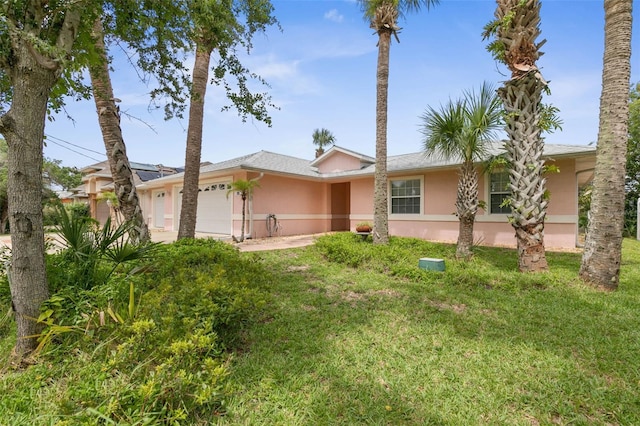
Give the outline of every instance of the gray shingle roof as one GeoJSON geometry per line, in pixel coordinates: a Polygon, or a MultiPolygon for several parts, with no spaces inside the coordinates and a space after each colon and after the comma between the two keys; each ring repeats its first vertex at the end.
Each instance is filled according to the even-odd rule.
{"type": "MultiPolygon", "coordinates": [[[[363,176],[373,175],[375,170],[375,163],[360,169],[320,174],[317,167],[313,166],[315,160],[312,161],[262,150],[255,153],[216,163],[202,166],[200,170],[201,175],[205,174],[238,169],[284,174],[317,179],[363,176]]],[[[446,160],[436,157],[429,157],[423,152],[417,152],[393,156],[388,157],[387,168],[390,173],[407,171],[412,171],[454,166],[461,163],[459,159],[446,160]]],[[[595,146],[575,145],[545,145],[544,153],[545,157],[572,156],[595,153],[595,146]]],[[[489,156],[493,156],[504,153],[504,142],[495,142],[490,145],[489,156]]],[[[177,174],[154,180],[154,182],[182,180],[184,173],[177,174]]],[[[371,157],[353,152],[366,159],[371,157]]]]}
{"type": "Polygon", "coordinates": [[[200,173],[206,173],[220,170],[233,169],[237,168],[297,175],[312,177],[319,177],[320,175],[315,167],[310,166],[311,161],[290,156],[264,151],[259,152],[241,157],[209,165],[201,168],[200,173]]]}

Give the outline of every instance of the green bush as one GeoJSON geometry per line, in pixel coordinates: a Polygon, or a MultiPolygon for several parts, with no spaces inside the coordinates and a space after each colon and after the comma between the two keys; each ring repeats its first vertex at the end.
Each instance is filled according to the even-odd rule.
{"type": "Polygon", "coordinates": [[[360,266],[372,259],[374,251],[374,247],[370,242],[362,240],[361,236],[348,232],[344,232],[331,235],[326,235],[317,239],[315,247],[322,252],[324,256],[328,261],[343,264],[355,268],[360,266]]]}
{"type": "Polygon", "coordinates": [[[421,252],[426,257],[432,257],[445,258],[454,256],[454,252],[451,245],[433,243],[415,238],[405,238],[391,237],[388,244],[375,245],[368,241],[363,241],[361,237],[349,232],[321,236],[316,242],[315,246],[327,260],[356,268],[365,267],[379,271],[394,271],[401,275],[404,270],[415,270],[418,262],[414,252],[421,252]]]}
{"type": "Polygon", "coordinates": [[[51,390],[49,399],[36,392],[19,392],[0,403],[0,417],[9,424],[40,424],[42,412],[47,412],[46,424],[147,424],[152,425],[209,424],[215,416],[224,412],[225,400],[229,394],[230,348],[241,342],[244,328],[261,317],[267,304],[268,294],[264,289],[272,282],[272,274],[250,256],[243,256],[231,245],[213,240],[182,240],[177,243],[159,246],[147,256],[134,262],[139,273],[131,276],[128,269],[118,268],[104,281],[85,288],[73,284],[64,275],[77,275],[73,268],[82,269],[83,256],[48,255],[49,279],[57,290],[43,306],[41,317],[48,325],[40,340],[47,345],[40,352],[43,368],[34,373],[36,387],[43,383],[51,390]]]}
{"type": "Polygon", "coordinates": [[[66,286],[70,286],[86,290],[98,285],[106,283],[115,270],[122,265],[140,260],[152,255],[158,244],[151,243],[135,244],[130,241],[129,235],[132,225],[129,221],[113,227],[110,217],[102,227],[95,220],[80,216],[74,216],[65,209],[58,207],[58,224],[55,229],[62,239],[64,246],[59,257],[53,261],[57,268],[62,274],[51,274],[50,279],[53,291],[66,286]],[[55,281],[59,278],[60,282],[55,281]]]}
{"type": "Polygon", "coordinates": [[[56,226],[60,224],[60,214],[59,209],[61,205],[71,218],[90,218],[90,208],[89,204],[81,202],[77,202],[62,204],[56,198],[55,202],[49,202],[43,206],[43,218],[44,226],[56,226]]]}
{"type": "Polygon", "coordinates": [[[205,323],[218,334],[225,347],[236,342],[242,327],[248,322],[254,320],[266,303],[264,290],[272,280],[271,276],[261,264],[240,256],[238,250],[229,244],[211,239],[185,239],[170,245],[162,246],[156,259],[155,268],[144,276],[145,283],[140,283],[148,290],[144,296],[143,312],[158,323],[167,323],[167,327],[183,332],[186,320],[187,327],[200,327],[205,323]]]}

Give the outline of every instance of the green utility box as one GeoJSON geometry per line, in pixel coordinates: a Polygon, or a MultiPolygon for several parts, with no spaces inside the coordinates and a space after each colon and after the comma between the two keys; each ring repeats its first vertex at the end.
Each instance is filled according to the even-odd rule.
{"type": "Polygon", "coordinates": [[[419,258],[419,267],[420,269],[436,271],[445,271],[445,264],[443,259],[431,258],[419,258]]]}

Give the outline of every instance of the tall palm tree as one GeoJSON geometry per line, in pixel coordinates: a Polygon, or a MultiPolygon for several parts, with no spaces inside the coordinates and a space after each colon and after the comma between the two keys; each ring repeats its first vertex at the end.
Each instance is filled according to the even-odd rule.
{"type": "Polygon", "coordinates": [[[495,58],[505,63],[511,72],[511,77],[498,92],[503,101],[508,139],[505,145],[507,161],[511,166],[509,170],[511,195],[510,200],[512,214],[510,221],[516,232],[520,272],[544,271],[548,269],[545,252],[544,239],[544,222],[548,201],[545,192],[544,164],[543,155],[544,142],[541,136],[541,121],[544,117],[544,106],[542,102],[542,92],[547,90],[547,84],[536,65],[536,61],[542,54],[539,49],[545,41],[537,43],[536,39],[540,33],[540,0],[497,0],[496,20],[487,26],[484,33],[485,37],[495,35],[497,39],[488,46],[495,58]]]}
{"type": "Polygon", "coordinates": [[[238,192],[241,197],[242,201],[242,213],[241,234],[239,239],[240,243],[244,241],[245,232],[246,212],[246,203],[247,199],[250,199],[256,187],[260,187],[258,180],[246,180],[240,179],[233,182],[227,192],[227,197],[234,192],[238,192]]]}
{"type": "Polygon", "coordinates": [[[397,23],[398,19],[404,12],[417,11],[422,6],[428,9],[439,2],[438,0],[360,0],[364,11],[365,18],[369,20],[371,28],[375,30],[378,35],[378,51],[376,93],[376,157],[374,181],[374,230],[373,241],[377,244],[387,244],[389,239],[388,230],[387,144],[387,124],[389,65],[389,56],[392,34],[398,39],[397,33],[401,30],[397,23]]]}
{"type": "Polygon", "coordinates": [[[600,106],[600,118],[596,162],[590,212],[591,218],[589,223],[581,267],[579,273],[582,279],[604,289],[614,290],[618,287],[621,258],[622,233],[624,223],[625,175],[625,164],[628,134],[630,66],[632,18],[632,0],[605,0],[605,45],[600,106]]]}
{"type": "Polygon", "coordinates": [[[316,153],[316,158],[322,155],[324,151],[325,146],[327,146],[335,144],[335,136],[327,129],[323,128],[321,129],[315,129],[312,135],[313,140],[313,144],[317,146],[316,153]]]}
{"type": "Polygon", "coordinates": [[[486,159],[488,152],[488,143],[495,139],[496,132],[502,121],[502,110],[500,100],[492,86],[484,83],[478,92],[464,92],[464,100],[451,101],[439,110],[429,107],[421,117],[422,123],[421,131],[424,136],[424,149],[428,156],[436,156],[446,159],[461,159],[462,163],[459,173],[456,202],[456,211],[459,221],[459,233],[457,242],[456,257],[467,259],[472,256],[473,234],[474,223],[479,204],[478,199],[478,173],[474,163],[486,159]]]}
{"type": "Polygon", "coordinates": [[[109,62],[104,41],[104,33],[101,19],[97,18],[94,22],[92,34],[94,38],[95,48],[100,60],[91,65],[89,69],[95,103],[98,114],[98,118],[109,163],[114,182],[116,196],[118,200],[119,210],[127,221],[131,223],[129,230],[131,240],[135,242],[145,242],[150,241],[150,234],[142,212],[132,172],[126,151],[126,147],[120,125],[120,113],[115,101],[109,70],[109,62]]]}

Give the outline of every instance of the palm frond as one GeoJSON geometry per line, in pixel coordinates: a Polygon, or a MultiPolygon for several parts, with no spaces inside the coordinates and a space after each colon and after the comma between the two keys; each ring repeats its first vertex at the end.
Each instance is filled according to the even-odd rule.
{"type": "Polygon", "coordinates": [[[441,105],[439,111],[429,106],[425,112],[421,115],[422,125],[420,130],[424,137],[423,142],[424,150],[427,155],[449,159],[455,157],[462,156],[463,152],[462,140],[465,126],[465,121],[464,102],[460,101],[454,102],[450,100],[445,106],[441,105]]]}

